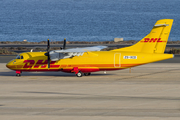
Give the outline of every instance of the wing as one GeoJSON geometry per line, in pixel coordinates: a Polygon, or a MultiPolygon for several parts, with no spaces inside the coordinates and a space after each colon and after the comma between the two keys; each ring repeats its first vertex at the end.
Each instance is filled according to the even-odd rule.
{"type": "Polygon", "coordinates": [[[50,56],[50,58],[52,61],[56,61],[62,59],[75,57],[73,56],[81,56],[85,53],[83,52],[98,51],[99,51],[105,48],[107,48],[107,46],[94,46],[92,47],[77,48],[62,50],[54,50],[49,52],[50,56]]]}

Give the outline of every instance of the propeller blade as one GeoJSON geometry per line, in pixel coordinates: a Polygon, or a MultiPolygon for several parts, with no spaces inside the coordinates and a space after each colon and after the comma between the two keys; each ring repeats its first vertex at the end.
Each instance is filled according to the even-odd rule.
{"type": "Polygon", "coordinates": [[[48,38],[47,45],[47,51],[49,51],[50,45],[49,39],[48,38]]]}
{"type": "Polygon", "coordinates": [[[64,38],[63,49],[64,50],[66,46],[66,38],[64,38]]]}
{"type": "Polygon", "coordinates": [[[50,68],[50,56],[48,54],[48,68],[50,68]]]}
{"type": "Polygon", "coordinates": [[[48,62],[48,68],[50,68],[50,57],[49,53],[50,45],[49,38],[47,41],[47,52],[43,55],[47,56],[48,62]]]}

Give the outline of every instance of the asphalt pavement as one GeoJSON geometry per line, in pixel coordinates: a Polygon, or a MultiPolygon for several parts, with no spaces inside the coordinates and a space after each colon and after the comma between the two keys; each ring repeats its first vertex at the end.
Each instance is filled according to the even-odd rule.
{"type": "Polygon", "coordinates": [[[80,78],[76,77],[74,73],[52,72],[23,72],[21,77],[15,77],[16,72],[6,68],[5,63],[0,63],[0,120],[180,120],[180,93],[180,63],[155,63],[139,66],[132,69],[130,74],[129,69],[114,71],[108,71],[106,75],[102,71],[93,73],[89,76],[84,76],[80,78]]]}

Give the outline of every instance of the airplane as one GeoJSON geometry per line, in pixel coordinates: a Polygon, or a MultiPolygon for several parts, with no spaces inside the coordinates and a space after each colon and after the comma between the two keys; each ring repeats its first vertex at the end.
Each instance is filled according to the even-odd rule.
{"type": "Polygon", "coordinates": [[[64,44],[62,50],[54,50],[50,51],[50,44],[48,39],[47,44],[47,52],[27,52],[19,54],[15,59],[6,64],[7,68],[11,69],[16,71],[16,76],[21,76],[21,72],[34,72],[39,71],[44,72],[55,71],[59,71],[71,73],[75,73],[77,77],[82,77],[83,75],[88,76],[93,72],[102,71],[120,70],[150,63],[167,59],[173,58],[175,56],[172,54],[164,54],[165,49],[171,29],[173,23],[173,19],[161,19],[156,22],[151,31],[151,32],[137,43],[131,46],[112,50],[108,51],[99,51],[107,47],[105,46],[99,46],[80,48],[65,49],[66,45],[65,39],[64,44]]]}

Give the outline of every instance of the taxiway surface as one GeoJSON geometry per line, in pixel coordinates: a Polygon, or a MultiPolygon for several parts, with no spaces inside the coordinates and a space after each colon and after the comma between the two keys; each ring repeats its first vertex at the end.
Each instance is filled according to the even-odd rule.
{"type": "Polygon", "coordinates": [[[131,73],[129,73],[129,69],[124,70],[107,72],[107,74],[103,74],[103,72],[98,72],[94,73],[90,76],[85,76],[78,78],[73,74],[59,72],[37,73],[29,73],[24,72],[21,77],[16,77],[15,72],[10,70],[5,67],[5,63],[0,63],[0,120],[33,120],[37,119],[50,120],[58,120],[63,119],[72,120],[117,120],[121,119],[126,120],[180,120],[180,63],[154,63],[132,68],[131,73]]]}

